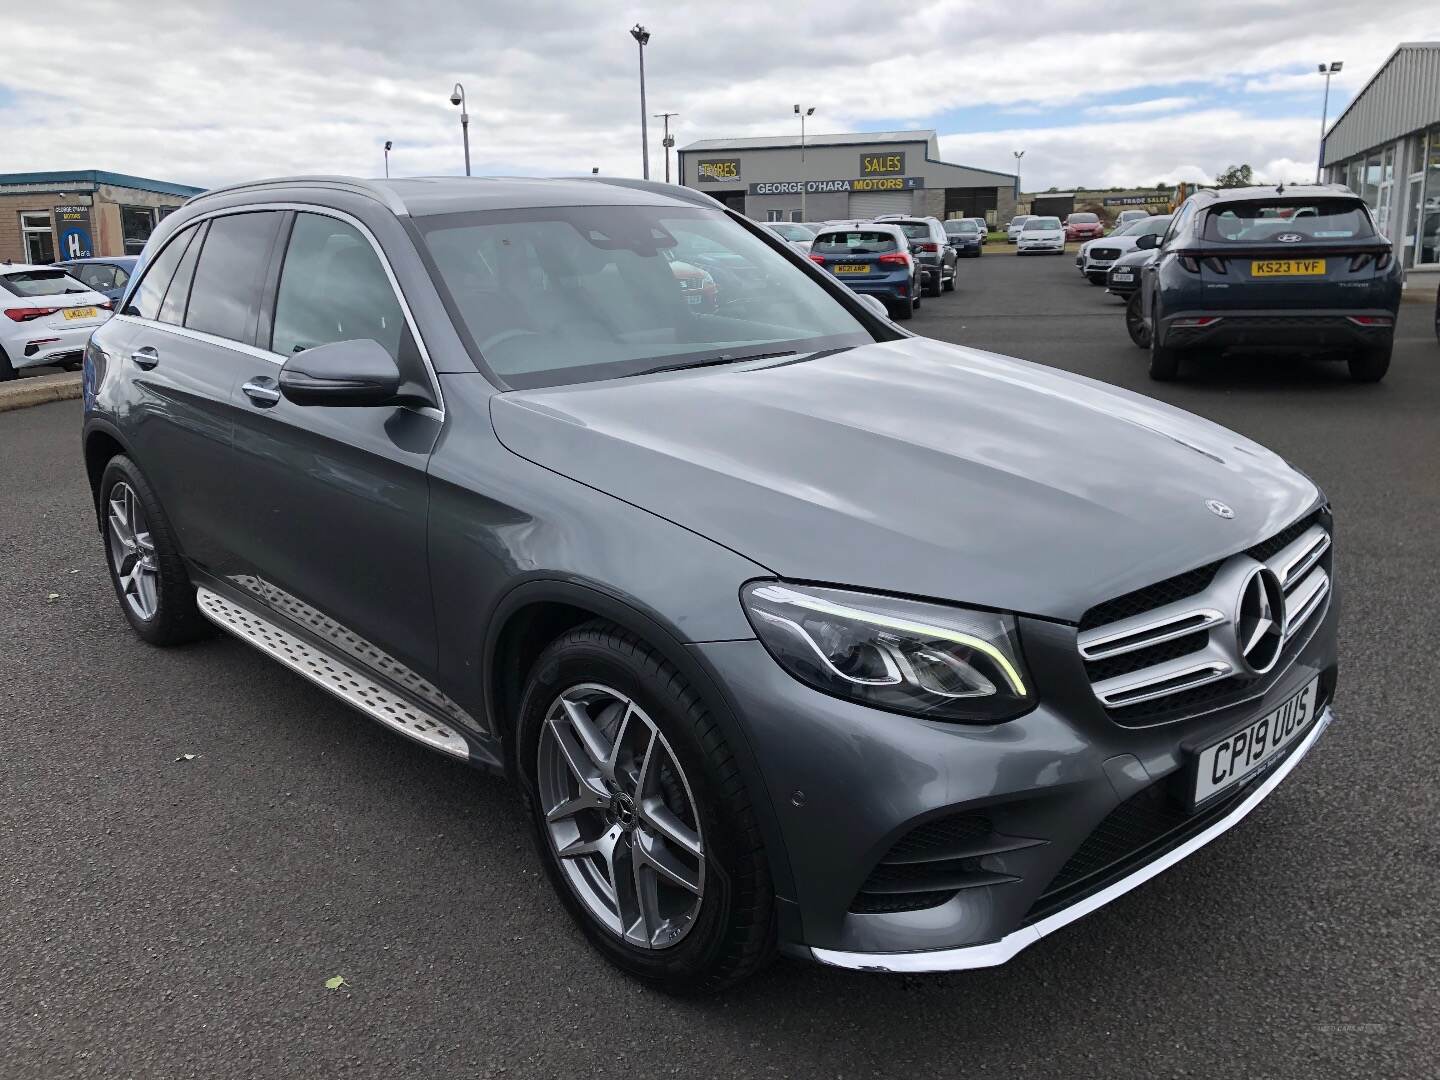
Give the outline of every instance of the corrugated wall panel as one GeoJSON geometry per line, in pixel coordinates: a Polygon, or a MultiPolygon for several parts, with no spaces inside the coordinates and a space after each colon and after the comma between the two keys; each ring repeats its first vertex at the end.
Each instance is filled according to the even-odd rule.
{"type": "Polygon", "coordinates": [[[1402,45],[1328,132],[1325,148],[1325,164],[1341,161],[1418,129],[1440,122],[1440,43],[1427,43],[1419,46],[1402,45]]]}

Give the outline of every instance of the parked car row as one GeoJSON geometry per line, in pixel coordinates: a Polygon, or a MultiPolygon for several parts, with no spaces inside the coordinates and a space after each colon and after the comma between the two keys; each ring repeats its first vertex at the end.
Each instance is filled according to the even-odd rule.
{"type": "Polygon", "coordinates": [[[849,220],[824,223],[812,242],[808,257],[846,283],[855,292],[878,299],[892,318],[905,321],[921,306],[923,297],[937,297],[957,286],[959,257],[976,257],[982,252],[983,237],[973,219],[959,219],[943,222],[933,217],[882,215],[872,220],[849,220]]]}
{"type": "Polygon", "coordinates": [[[1402,286],[1402,270],[1363,200],[1343,185],[1203,190],[1192,195],[1171,215],[1158,215],[1135,222],[1119,233],[1083,244],[1076,267],[1089,281],[1126,300],[1126,327],[1134,345],[1149,351],[1151,378],[1164,382],[1178,377],[1182,363],[1234,349],[1322,356],[1344,360],[1354,381],[1377,382],[1388,372],[1402,286]]]}

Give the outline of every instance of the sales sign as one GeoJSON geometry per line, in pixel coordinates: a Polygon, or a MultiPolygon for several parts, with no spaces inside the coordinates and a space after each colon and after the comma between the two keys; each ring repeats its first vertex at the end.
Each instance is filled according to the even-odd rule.
{"type": "Polygon", "coordinates": [[[698,181],[711,183],[724,182],[735,182],[741,179],[740,159],[711,159],[697,161],[698,181]]]}
{"type": "Polygon", "coordinates": [[[905,174],[905,152],[892,152],[890,153],[869,153],[860,155],[860,173],[862,177],[883,176],[897,176],[905,174]]]}

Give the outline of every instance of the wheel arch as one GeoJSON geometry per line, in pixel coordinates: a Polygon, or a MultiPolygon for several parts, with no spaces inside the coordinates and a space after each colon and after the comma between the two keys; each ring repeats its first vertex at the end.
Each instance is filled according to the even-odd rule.
{"type": "Polygon", "coordinates": [[[682,674],[718,723],[743,777],[764,838],[772,879],[779,897],[794,897],[793,882],[775,811],[753,749],[727,694],[696,651],[687,647],[680,632],[661,617],[589,584],[563,579],[532,579],[513,588],[497,605],[487,633],[482,660],[482,680],[488,724],[500,741],[507,773],[515,770],[514,725],[523,687],[536,660],[547,645],[569,629],[593,619],[603,619],[636,635],[658,652],[682,674]]]}
{"type": "Polygon", "coordinates": [[[97,529],[104,530],[104,519],[99,500],[100,484],[109,461],[118,455],[127,454],[128,450],[118,430],[104,421],[92,420],[85,428],[83,439],[83,451],[86,470],[96,516],[97,529]]]}

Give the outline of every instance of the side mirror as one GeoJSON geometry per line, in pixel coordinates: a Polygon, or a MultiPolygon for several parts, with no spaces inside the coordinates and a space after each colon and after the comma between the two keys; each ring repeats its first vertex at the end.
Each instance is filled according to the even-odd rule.
{"type": "Polygon", "coordinates": [[[875,315],[880,318],[888,320],[889,314],[883,302],[873,295],[865,294],[855,294],[858,301],[875,315]]]}
{"type": "Polygon", "coordinates": [[[356,406],[377,406],[395,403],[401,383],[401,374],[395,361],[379,343],[370,338],[324,344],[295,354],[282,365],[279,374],[279,387],[284,397],[295,405],[356,406]]]}
{"type": "Polygon", "coordinates": [[[1136,248],[1139,250],[1151,250],[1159,247],[1162,239],[1161,234],[1147,233],[1138,237],[1136,241],[1136,248]]]}

